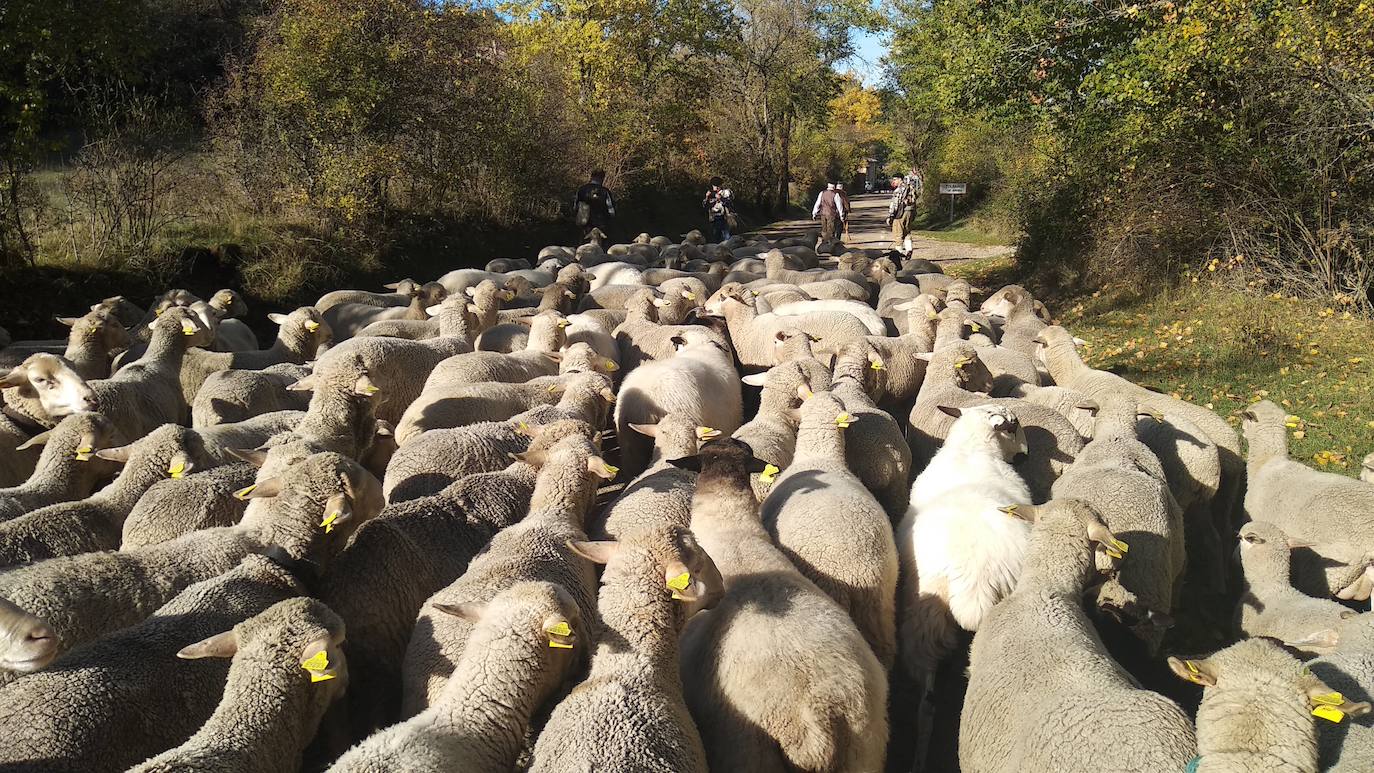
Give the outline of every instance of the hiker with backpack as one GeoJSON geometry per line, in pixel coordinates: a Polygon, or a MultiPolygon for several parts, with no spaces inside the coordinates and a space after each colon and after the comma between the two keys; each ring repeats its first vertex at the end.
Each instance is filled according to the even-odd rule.
{"type": "Polygon", "coordinates": [[[913,169],[911,174],[906,177],[896,176],[892,178],[893,193],[889,203],[888,215],[886,221],[892,231],[893,249],[908,255],[911,251],[910,232],[923,182],[918,172],[913,169]]]}
{"type": "Polygon", "coordinates": [[[718,243],[723,242],[731,238],[732,224],[735,219],[733,199],[731,191],[722,187],[724,181],[719,177],[713,177],[710,181],[710,188],[706,193],[702,205],[710,226],[713,242],[718,243]]]}
{"type": "Polygon", "coordinates": [[[614,204],[611,193],[604,184],[606,176],[605,171],[597,169],[591,173],[589,181],[581,186],[576,193],[574,203],[574,220],[581,230],[582,240],[587,242],[595,230],[600,229],[603,239],[610,231],[610,224],[615,215],[614,204]]]}
{"type": "Polygon", "coordinates": [[[812,220],[819,219],[821,223],[821,234],[817,245],[835,242],[841,225],[847,214],[844,205],[844,201],[837,190],[835,182],[828,182],[826,188],[818,196],[812,210],[812,220]]]}

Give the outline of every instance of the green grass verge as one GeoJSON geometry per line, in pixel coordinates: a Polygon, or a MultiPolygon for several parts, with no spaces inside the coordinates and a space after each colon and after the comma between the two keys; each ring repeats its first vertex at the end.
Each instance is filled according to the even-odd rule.
{"type": "MultiPolygon", "coordinates": [[[[1358,476],[1363,456],[1374,449],[1374,354],[1367,348],[1374,339],[1374,321],[1358,318],[1336,307],[1288,298],[1253,295],[1203,281],[1145,294],[1123,286],[1109,286],[1090,295],[1057,299],[1049,304],[1061,323],[1088,342],[1084,358],[1095,368],[1113,371],[1142,385],[1211,408],[1239,428],[1238,413],[1251,403],[1267,398],[1283,406],[1297,419],[1290,431],[1290,456],[1321,470],[1358,476]]],[[[994,259],[962,265],[953,271],[985,287],[997,287],[1009,278],[1010,260],[994,259]]]]}

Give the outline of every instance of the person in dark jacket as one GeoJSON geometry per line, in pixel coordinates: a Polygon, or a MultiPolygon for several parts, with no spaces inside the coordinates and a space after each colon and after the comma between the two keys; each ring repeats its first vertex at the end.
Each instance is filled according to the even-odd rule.
{"type": "Polygon", "coordinates": [[[610,190],[604,185],[606,174],[604,170],[594,170],[590,176],[590,180],[577,190],[574,202],[574,217],[576,224],[580,227],[583,241],[588,241],[594,229],[599,229],[604,234],[609,234],[611,223],[616,214],[613,200],[610,190]]]}
{"type": "Polygon", "coordinates": [[[710,225],[713,242],[718,243],[723,242],[731,238],[731,231],[730,222],[733,218],[734,206],[731,190],[722,188],[723,180],[719,177],[713,177],[710,181],[710,187],[705,196],[702,205],[710,225]]]}

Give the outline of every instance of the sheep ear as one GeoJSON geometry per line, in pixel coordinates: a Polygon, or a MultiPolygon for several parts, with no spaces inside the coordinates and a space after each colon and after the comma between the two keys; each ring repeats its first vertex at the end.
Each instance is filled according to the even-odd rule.
{"type": "Polygon", "coordinates": [[[606,387],[602,387],[598,392],[604,401],[611,404],[615,403],[616,397],[613,391],[606,387]]]}
{"type": "Polygon", "coordinates": [[[16,446],[16,450],[25,450],[31,448],[45,445],[50,438],[52,430],[49,430],[34,436],[20,445],[16,446]]]}
{"type": "Polygon", "coordinates": [[[1282,643],[1287,647],[1298,649],[1305,649],[1311,647],[1334,648],[1339,644],[1339,633],[1334,629],[1327,628],[1310,633],[1302,638],[1291,640],[1286,640],[1282,643]]]}
{"type": "Polygon", "coordinates": [[[619,549],[619,543],[615,541],[584,541],[570,540],[565,544],[577,555],[594,563],[605,564],[609,562],[619,549]]]}
{"type": "Polygon", "coordinates": [[[311,374],[285,387],[289,391],[313,391],[316,387],[317,383],[317,379],[315,375],[311,374]]]}
{"type": "Polygon", "coordinates": [[[696,472],[701,472],[700,455],[689,456],[668,460],[669,464],[678,468],[696,472]]]}
{"type": "Polygon", "coordinates": [[[998,510],[1006,515],[1026,521],[1030,523],[1034,523],[1038,520],[1039,514],[1039,508],[1029,504],[1015,503],[998,508],[998,510]]]}
{"type": "Polygon", "coordinates": [[[767,472],[769,467],[773,467],[770,463],[756,457],[751,457],[747,465],[747,472],[762,474],[767,472]]]}
{"type": "Polygon", "coordinates": [[[1241,412],[1242,419],[1243,418],[1250,421],[1258,421],[1258,416],[1252,409],[1246,409],[1241,412]]]}
{"type": "Polygon", "coordinates": [[[225,452],[231,456],[241,461],[249,463],[260,469],[265,463],[267,456],[267,451],[264,449],[247,449],[225,448],[225,452]]]}
{"type": "Polygon", "coordinates": [[[923,361],[928,362],[932,361],[934,354],[933,352],[920,352],[913,355],[918,359],[923,361]]]}
{"type": "Polygon", "coordinates": [[[938,408],[941,412],[957,419],[962,415],[962,410],[956,407],[940,405],[938,408]]]}
{"type": "Polygon", "coordinates": [[[74,317],[55,317],[56,321],[68,327],[74,327],[78,321],[78,318],[74,317]]]}
{"type": "Polygon", "coordinates": [[[22,366],[17,366],[4,376],[0,378],[0,387],[19,387],[29,384],[28,377],[22,366]]]}
{"type": "Polygon", "coordinates": [[[1168,660],[1169,667],[1177,676],[1185,680],[1205,687],[1214,686],[1216,682],[1216,677],[1206,660],[1183,660],[1170,656],[1168,660]]]}
{"type": "Polygon", "coordinates": [[[628,426],[636,432],[647,437],[658,437],[658,432],[656,424],[641,424],[629,423],[628,426]]]}
{"type": "Polygon", "coordinates": [[[1080,348],[1088,345],[1088,342],[1083,339],[1077,337],[1071,338],[1076,348],[1077,347],[1080,348]]]}
{"type": "Polygon", "coordinates": [[[185,647],[176,653],[177,658],[189,660],[207,658],[231,658],[238,652],[238,641],[234,631],[230,630],[217,634],[185,647]]]}
{"type": "Polygon", "coordinates": [[[1097,401],[1085,398],[1077,402],[1075,407],[1088,412],[1091,414],[1096,415],[1100,409],[1100,405],[1097,401]]]}
{"type": "Polygon", "coordinates": [[[467,602],[453,604],[437,603],[430,604],[436,610],[474,624],[480,621],[487,608],[486,604],[467,602]]]}
{"type": "Polygon", "coordinates": [[[127,445],[113,448],[103,449],[96,452],[96,457],[122,464],[127,463],[131,454],[131,447],[127,445]]]}
{"type": "Polygon", "coordinates": [[[469,286],[464,289],[464,293],[470,298],[476,298],[476,288],[469,286]]]}
{"type": "Polygon", "coordinates": [[[542,355],[553,362],[561,362],[563,358],[562,353],[558,352],[541,352],[542,355]]]}
{"type": "Polygon", "coordinates": [[[283,491],[283,482],[281,478],[273,477],[251,485],[235,492],[234,496],[241,500],[261,498],[268,498],[277,496],[283,491]]]}
{"type": "Polygon", "coordinates": [[[279,313],[270,313],[266,316],[270,321],[278,325],[283,325],[287,323],[288,319],[287,315],[279,313]]]}
{"type": "Polygon", "coordinates": [[[604,480],[613,480],[620,469],[607,463],[599,456],[592,455],[588,459],[587,467],[589,472],[604,480]]]}
{"type": "Polygon", "coordinates": [[[742,383],[752,386],[763,387],[766,381],[767,372],[761,372],[763,373],[751,374],[741,377],[742,383]]]}

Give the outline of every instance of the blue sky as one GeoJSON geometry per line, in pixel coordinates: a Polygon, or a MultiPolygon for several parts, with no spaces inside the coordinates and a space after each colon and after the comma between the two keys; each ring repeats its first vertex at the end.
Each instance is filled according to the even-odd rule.
{"type": "Polygon", "coordinates": [[[844,71],[853,71],[859,75],[867,87],[876,86],[881,78],[881,59],[887,49],[887,40],[880,34],[860,31],[853,32],[856,52],[855,56],[838,64],[837,69],[844,71]]]}

